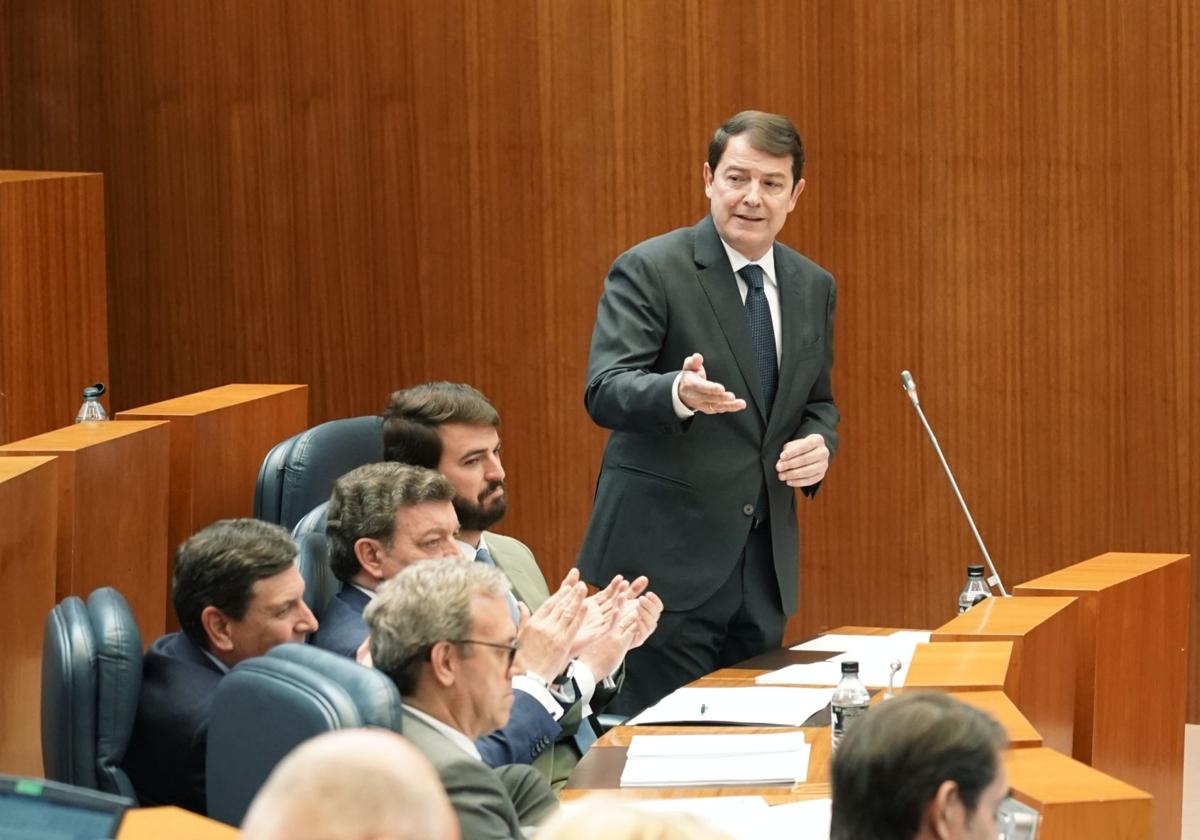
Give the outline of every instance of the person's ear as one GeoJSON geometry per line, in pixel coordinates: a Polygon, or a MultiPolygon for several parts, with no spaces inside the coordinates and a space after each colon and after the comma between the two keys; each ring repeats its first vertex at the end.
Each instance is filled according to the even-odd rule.
{"type": "Polygon", "coordinates": [[[942,781],[926,810],[925,820],[931,835],[942,840],[950,840],[958,836],[958,827],[962,825],[962,803],[958,792],[957,783],[951,780],[942,781]]]}
{"type": "Polygon", "coordinates": [[[459,660],[455,652],[456,646],[450,641],[440,641],[435,643],[430,652],[430,666],[433,676],[441,686],[448,688],[453,686],[458,681],[459,671],[459,660]]]}
{"type": "Polygon", "coordinates": [[[208,639],[210,649],[214,651],[232,651],[234,645],[231,630],[232,620],[217,607],[210,605],[203,609],[200,620],[208,639]]]}
{"type": "Polygon", "coordinates": [[[366,573],[377,581],[383,581],[382,558],[383,546],[379,541],[371,538],[361,538],[355,541],[353,548],[357,559],[361,567],[366,573]]]}

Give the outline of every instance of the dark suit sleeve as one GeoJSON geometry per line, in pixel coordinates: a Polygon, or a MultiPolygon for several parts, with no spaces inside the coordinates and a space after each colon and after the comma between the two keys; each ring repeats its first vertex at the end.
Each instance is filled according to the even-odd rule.
{"type": "Polygon", "coordinates": [[[562,730],[560,726],[539,702],[529,694],[518,689],[514,691],[514,700],[509,719],[505,727],[479,739],[474,743],[486,765],[495,768],[509,764],[531,764],[537,755],[555,742],[562,730]]]}
{"type": "Polygon", "coordinates": [[[633,251],[618,257],[607,278],[599,304],[590,347],[585,405],[594,422],[608,429],[648,434],[681,434],[689,425],[675,415],[671,395],[674,380],[682,366],[684,359],[662,360],[661,356],[669,313],[661,276],[653,263],[633,251]]]}
{"type": "MultiPolygon", "coordinates": [[[[836,302],[836,286],[830,276],[825,325],[825,357],[822,368],[811,389],[798,426],[788,439],[795,440],[814,433],[822,435],[830,452],[831,461],[838,445],[838,436],[836,430],[840,415],[834,403],[831,382],[831,371],[833,363],[833,337],[836,302]]],[[[801,489],[806,497],[813,497],[820,488],[821,482],[801,489]]]]}

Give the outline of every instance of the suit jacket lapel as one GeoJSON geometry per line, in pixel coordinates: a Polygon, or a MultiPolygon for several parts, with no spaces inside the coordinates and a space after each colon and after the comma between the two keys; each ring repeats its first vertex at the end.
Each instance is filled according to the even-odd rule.
{"type": "MultiPolygon", "coordinates": [[[[744,305],[741,299],[729,260],[710,216],[696,226],[694,258],[698,268],[698,279],[715,315],[744,381],[745,393],[765,422],[766,416],[753,350],[749,324],[744,305]]],[[[739,392],[731,383],[723,383],[730,391],[739,392]]]]}
{"type": "Polygon", "coordinates": [[[792,417],[791,401],[794,396],[794,364],[804,337],[799,327],[804,318],[802,292],[797,267],[781,253],[777,243],[774,247],[776,275],[779,287],[780,309],[780,321],[783,326],[782,345],[779,368],[779,382],[772,414],[777,417],[792,417]]]}

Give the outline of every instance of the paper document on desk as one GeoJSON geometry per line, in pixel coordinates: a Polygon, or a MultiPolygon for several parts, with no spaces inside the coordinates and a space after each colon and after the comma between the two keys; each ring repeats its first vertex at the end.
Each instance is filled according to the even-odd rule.
{"type": "Polygon", "coordinates": [[[822,662],[792,665],[757,677],[756,683],[762,685],[836,685],[841,677],[840,662],[856,660],[859,664],[859,676],[867,687],[882,688],[888,687],[891,661],[899,661],[901,666],[893,685],[898,688],[903,686],[917,644],[927,642],[930,634],[924,631],[899,631],[887,636],[851,636],[838,634],[820,638],[831,640],[814,647],[807,647],[821,641],[816,639],[794,649],[843,651],[822,662]]]}
{"type": "Polygon", "coordinates": [[[807,840],[828,840],[830,835],[831,815],[831,799],[808,800],[770,807],[763,822],[758,824],[764,829],[758,837],[792,837],[807,840]]]}
{"type": "Polygon", "coordinates": [[[898,631],[886,636],[843,634],[829,634],[820,636],[790,648],[795,651],[828,651],[837,653],[851,651],[866,653],[886,653],[895,650],[912,649],[916,644],[929,642],[930,631],[898,631]]]}
{"type": "Polygon", "coordinates": [[[736,735],[694,735],[634,736],[629,747],[620,783],[622,787],[714,786],[745,784],[790,784],[806,780],[811,749],[803,732],[736,735]]]}
{"type": "Polygon", "coordinates": [[[626,725],[677,723],[696,723],[799,726],[814,714],[828,705],[832,695],[832,689],[817,688],[747,687],[704,688],[688,687],[679,689],[629,720],[626,725]]]}

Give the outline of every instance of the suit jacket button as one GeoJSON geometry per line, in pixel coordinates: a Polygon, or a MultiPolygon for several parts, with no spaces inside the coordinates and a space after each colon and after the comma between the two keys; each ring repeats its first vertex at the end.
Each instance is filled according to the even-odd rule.
{"type": "Polygon", "coordinates": [[[747,504],[742,507],[743,513],[747,516],[753,515],[755,508],[753,504],[747,504]]]}

